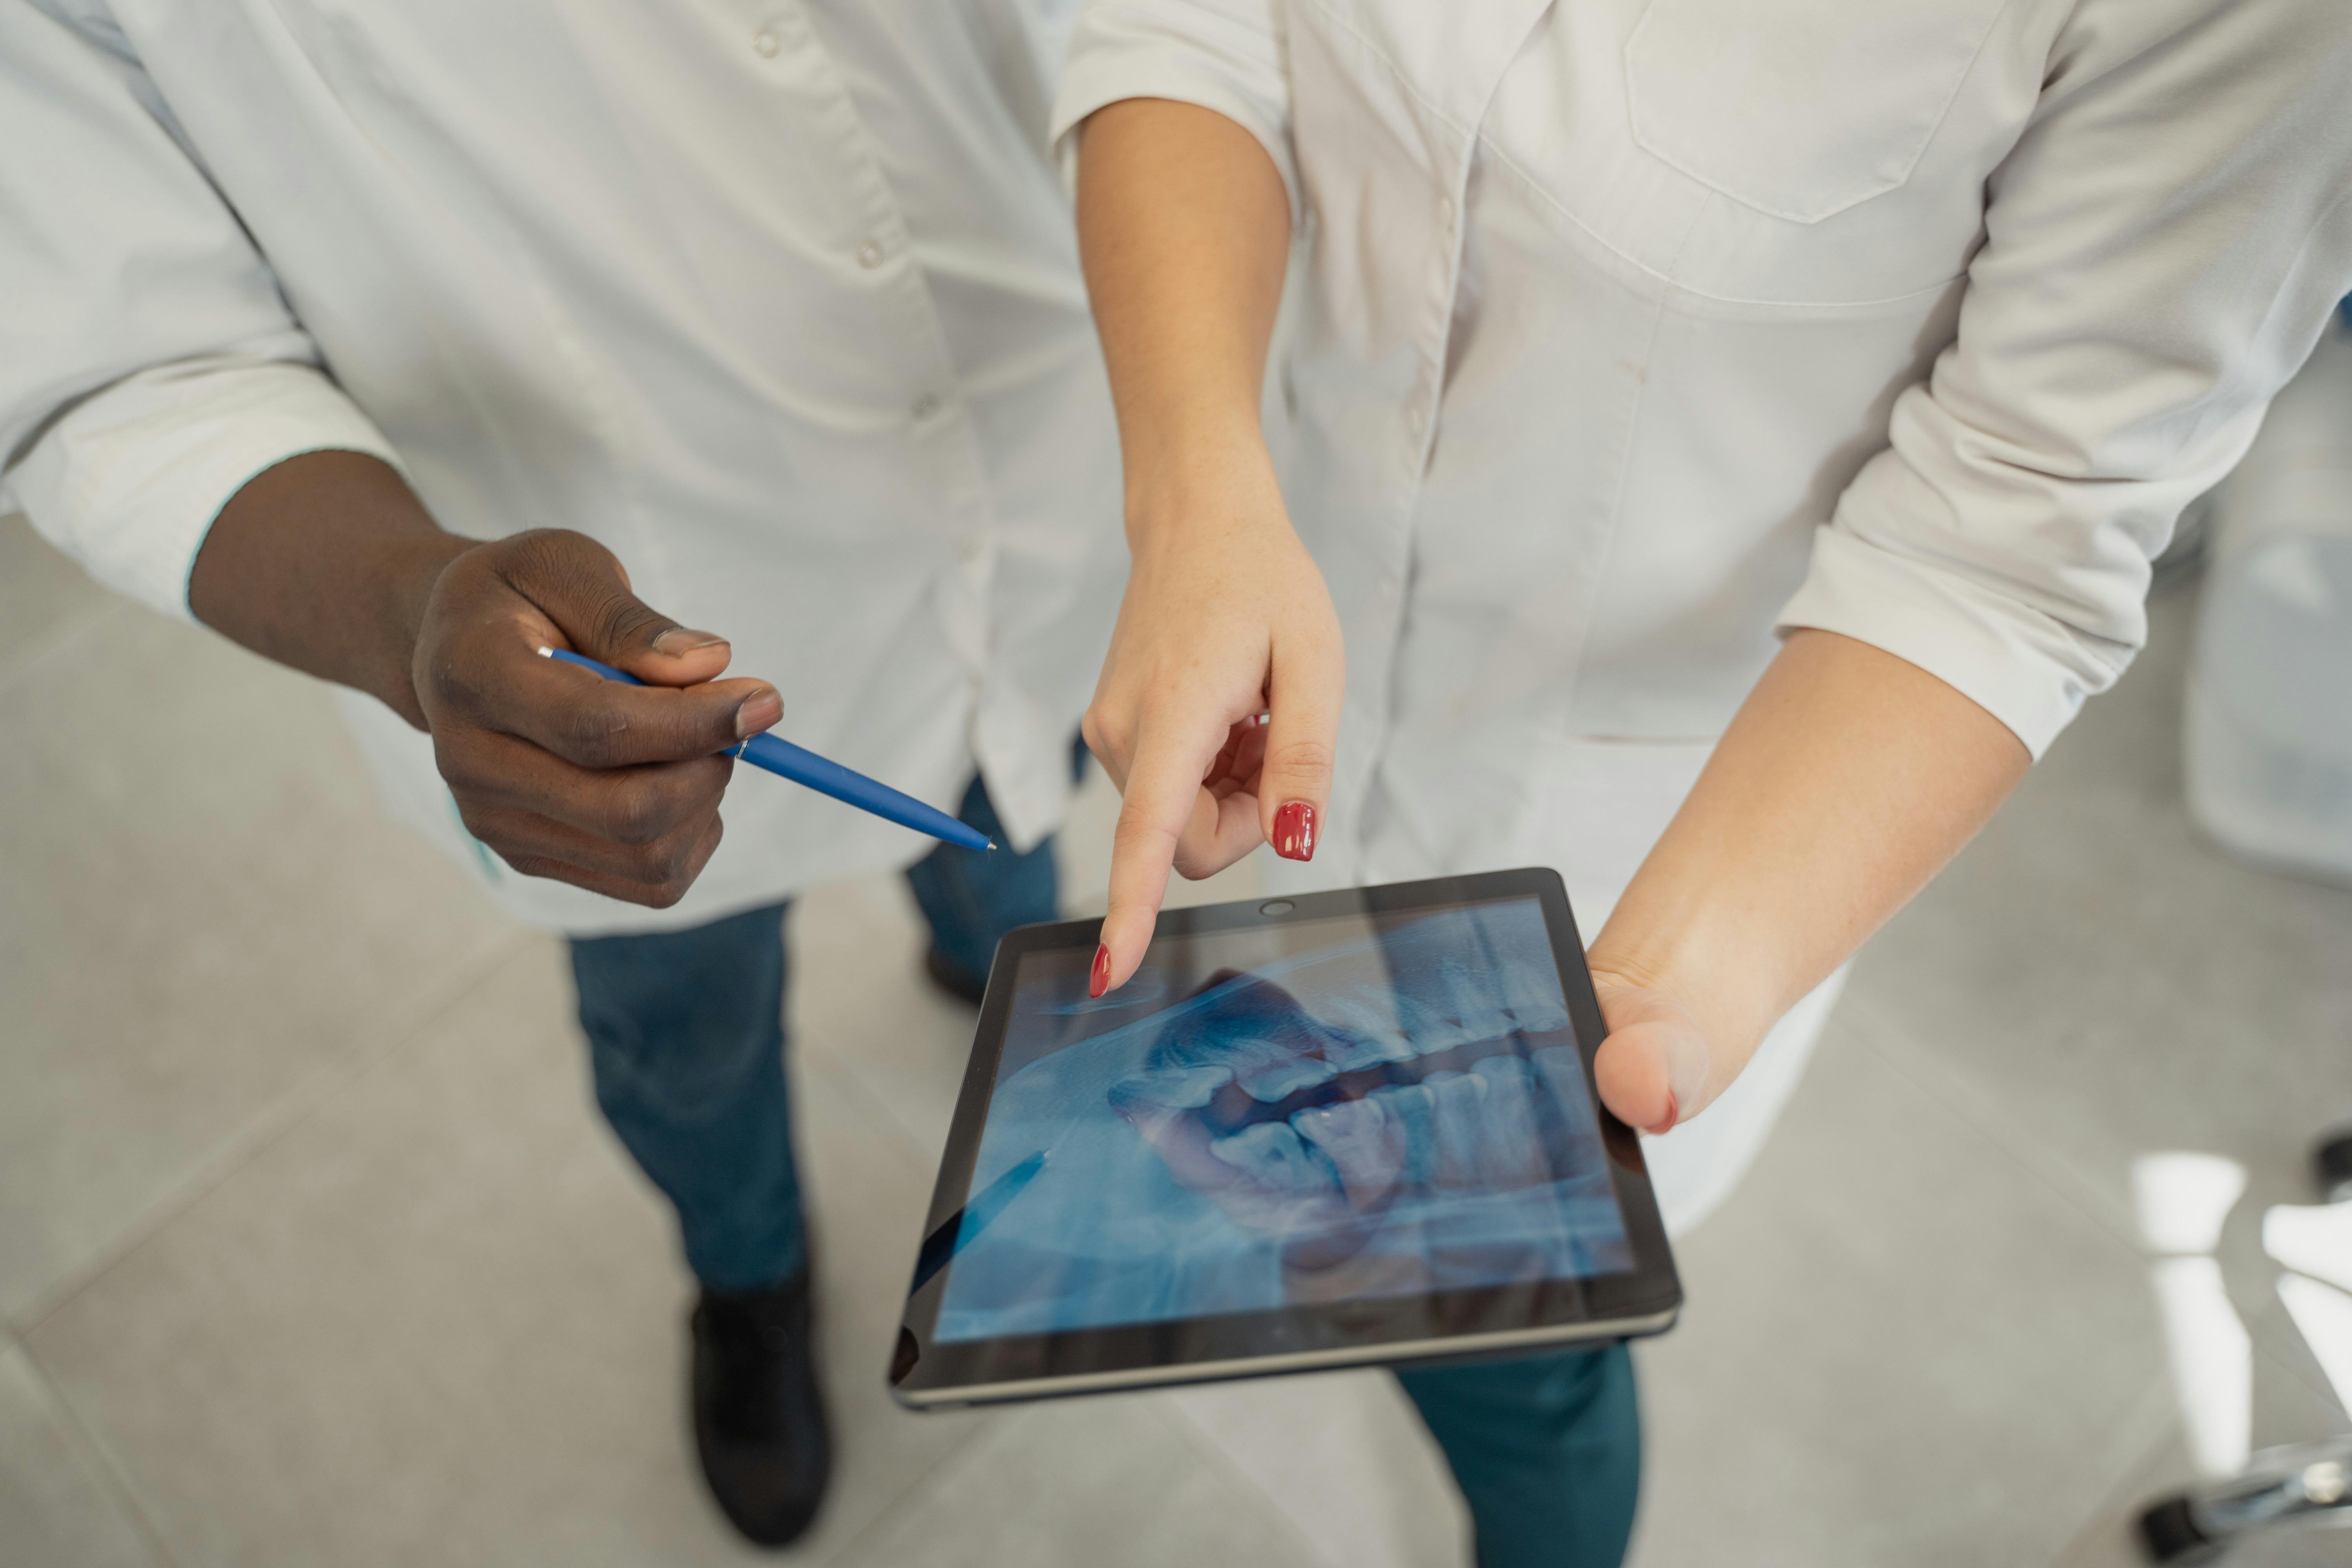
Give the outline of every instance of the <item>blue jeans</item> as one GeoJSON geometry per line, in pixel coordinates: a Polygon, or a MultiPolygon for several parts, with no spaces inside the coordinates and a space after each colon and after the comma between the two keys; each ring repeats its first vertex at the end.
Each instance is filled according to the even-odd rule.
{"type": "MultiPolygon", "coordinates": [[[[572,940],[570,951],[599,1104],[622,1142],[677,1209],[688,1262],[700,1282],[718,1291],[755,1290],[797,1275],[807,1264],[800,1193],[793,1157],[782,1022],[786,972],[781,903],[677,932],[572,940]]],[[[1501,1363],[1403,1372],[1398,1377],[1446,1455],[1474,1517],[1478,1568],[1613,1568],[1625,1551],[1638,1487],[1640,1435],[1630,1357],[1618,1346],[1501,1363]]],[[[1015,925],[1055,919],[1057,887],[1049,844],[1024,856],[941,846],[908,873],[943,961],[968,974],[985,976],[998,936],[1015,925]]],[[[974,781],[959,816],[994,838],[1003,836],[983,788],[974,781]]]]}
{"type": "Polygon", "coordinates": [[[1597,1350],[1559,1352],[1513,1361],[1398,1372],[1398,1379],[1445,1454],[1473,1518],[1477,1568],[1616,1568],[1630,1540],[1639,1487],[1641,1438],[1637,1395],[1629,1350],[1622,1343],[1597,1350]]]}

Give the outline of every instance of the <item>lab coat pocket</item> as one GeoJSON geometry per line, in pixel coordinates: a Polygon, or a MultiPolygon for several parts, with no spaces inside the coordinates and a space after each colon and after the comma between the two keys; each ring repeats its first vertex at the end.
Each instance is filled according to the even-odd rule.
{"type": "Polygon", "coordinates": [[[1842,0],[1652,0],[1624,45],[1625,84],[1633,136],[1640,148],[1714,190],[1765,214],[1808,226],[1902,185],[1922,157],[2007,0],[1931,0],[1859,5],[1842,0]]]}

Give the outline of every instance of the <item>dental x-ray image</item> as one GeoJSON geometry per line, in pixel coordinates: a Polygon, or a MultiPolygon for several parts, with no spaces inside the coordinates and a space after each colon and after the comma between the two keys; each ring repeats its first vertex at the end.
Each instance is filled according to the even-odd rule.
{"type": "Polygon", "coordinates": [[[1339,917],[1202,933],[1156,943],[1129,985],[1098,1001],[1086,996],[1087,952],[1039,951],[1021,957],[1006,1042],[960,1226],[940,1260],[953,1257],[934,1334],[939,1341],[973,1340],[1623,1271],[1633,1263],[1539,901],[1517,897],[1463,908],[1339,917]]]}

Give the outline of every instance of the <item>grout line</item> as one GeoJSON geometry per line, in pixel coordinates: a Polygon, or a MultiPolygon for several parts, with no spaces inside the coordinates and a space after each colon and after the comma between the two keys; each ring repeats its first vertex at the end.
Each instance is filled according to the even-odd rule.
{"type": "MultiPolygon", "coordinates": [[[[2343,1397],[2321,1377],[2317,1382],[2306,1376],[2273,1349],[2256,1340],[2253,1350],[2258,1373],[2262,1363],[2268,1363],[2274,1372],[2276,1378],[2295,1388],[2307,1390],[2318,1404],[2335,1412],[2339,1431],[2352,1436],[2352,1409],[2348,1409],[2343,1397]]],[[[2286,1325],[2291,1331],[2294,1326],[2289,1316],[2286,1325]]],[[[2282,1302],[2281,1316],[2286,1316],[2282,1302]]]]}
{"type": "Polygon", "coordinates": [[[1288,1561],[1315,1564],[1318,1568],[1339,1568],[1297,1521],[1181,1405],[1163,1393],[1145,1405],[1163,1425],[1174,1429],[1179,1440],[1233,1488],[1255,1500],[1262,1510],[1273,1515],[1295,1544],[1288,1561]]]}
{"type": "MultiPolygon", "coordinates": [[[[2240,1310],[2259,1357],[2270,1360],[2291,1384],[2308,1389],[2325,1403],[2345,1412],[2351,1418],[2352,1410],[2328,1380],[2324,1368],[2317,1366],[2315,1355],[2273,1286],[2258,1313],[2249,1314],[2240,1310]],[[2302,1346],[2301,1363],[2277,1352],[2279,1342],[2290,1338],[2302,1346]]],[[[2271,1259],[2272,1278],[2289,1270],[2271,1259]]]]}
{"type": "Polygon", "coordinates": [[[1888,1010],[1850,991],[1838,1008],[1863,1046],[1895,1069],[1948,1112],[2006,1154],[2011,1161],[2095,1226],[2137,1262],[2145,1262],[2145,1249],[2122,1214],[2063,1166],[2043,1158],[2041,1143],[2010,1120],[1994,1102],[1957,1077],[1911,1035],[1888,1010]]]}
{"type": "Polygon", "coordinates": [[[182,1179],[131,1218],[79,1266],[65,1272],[3,1321],[26,1342],[43,1323],[99,1282],[170,1226],[366,1075],[407,1048],[529,947],[532,933],[518,930],[497,939],[439,1002],[431,1005],[408,1029],[352,1049],[310,1071],[182,1179]]]}
{"type": "Polygon", "coordinates": [[[941,1450],[932,1462],[887,1500],[868,1522],[841,1545],[838,1551],[815,1562],[843,1568],[856,1568],[856,1557],[872,1545],[917,1492],[924,1489],[943,1472],[958,1463],[982,1436],[992,1432],[1005,1419],[1003,1412],[987,1412],[972,1424],[971,1430],[941,1450]]]}
{"type": "Polygon", "coordinates": [[[112,1450],[88,1424],[30,1344],[19,1341],[26,1363],[57,1412],[68,1447],[102,1492],[127,1517],[146,1544],[152,1560],[164,1568],[178,1568],[180,1561],[138,1494],[129,1472],[112,1450]]]}
{"type": "MultiPolygon", "coordinates": [[[[2143,1241],[2110,1204],[2090,1193],[2072,1173],[2039,1157],[2040,1145],[2011,1124],[1984,1095],[1965,1084],[1889,1016],[1885,1008],[1864,999],[1859,1001],[1864,1043],[1950,1112],[1995,1144],[2037,1180],[2086,1216],[2144,1266],[2151,1256],[2143,1241]]],[[[2273,1349],[2277,1338],[2297,1333],[2274,1290],[2265,1288],[2259,1302],[2246,1302],[2233,1287],[2231,1297],[2260,1354],[2291,1380],[2334,1404],[2338,1398],[2331,1386],[2273,1349]]],[[[2265,1201],[2251,1191],[2231,1211],[2234,1216],[2252,1200],[2258,1208],[2265,1201]]],[[[2213,1256],[2222,1259],[2226,1245],[2213,1256]]],[[[2273,1261],[2270,1273],[2282,1269],[2273,1261]]]]}
{"type": "MultiPolygon", "coordinates": [[[[2145,1270],[2147,1257],[2137,1236],[2118,1228],[2116,1214],[2069,1172],[2040,1157],[2040,1147],[1985,1097],[1949,1071],[1883,1007],[1849,991],[1838,1009],[1855,1042],[1904,1078],[1941,1110],[2002,1155],[2011,1164],[2105,1236],[2138,1269],[2145,1270]]],[[[2087,1531],[2105,1517],[2116,1492],[2147,1453],[2169,1436],[2136,1442],[2134,1435],[2162,1420],[2170,1405],[2169,1371],[2161,1366],[2147,1375],[2139,1394],[2115,1418],[2092,1473],[2102,1478],[2104,1489],[2095,1493],[2088,1512],[2078,1516],[2071,1530],[2064,1530],[2063,1496],[2044,1502],[2042,1512],[2062,1539],[2053,1564],[2061,1564],[2087,1531]]]]}
{"type": "MultiPolygon", "coordinates": [[[[2144,1268],[2151,1256],[2143,1241],[2114,1206],[2086,1190],[2072,1173],[2039,1157],[2040,1145],[2014,1126],[1982,1095],[1960,1080],[1914,1039],[1877,1005],[1860,1000],[1862,1042],[1950,1113],[1997,1146],[2029,1174],[2085,1216],[2144,1268]]],[[[2272,1348],[2277,1338],[2297,1332],[2274,1291],[2265,1287],[2258,1303],[2242,1300],[2235,1280],[2229,1280],[2232,1302],[2258,1351],[2294,1382],[2335,1403],[2335,1390],[2272,1348]]],[[[2269,1266],[2273,1275],[2281,1268],[2273,1262],[2269,1266]]],[[[2233,1215],[2246,1205],[2242,1198],[2233,1215]]]]}

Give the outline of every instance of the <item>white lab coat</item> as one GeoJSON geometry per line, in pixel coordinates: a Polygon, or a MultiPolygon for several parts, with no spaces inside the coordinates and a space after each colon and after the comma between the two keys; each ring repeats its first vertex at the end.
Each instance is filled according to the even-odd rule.
{"type": "MultiPolygon", "coordinates": [[[[1099,0],[1082,16],[1054,116],[1066,157],[1084,116],[1124,97],[1185,100],[1230,116],[1265,145],[1290,191],[1306,254],[1284,386],[1286,496],[1340,607],[1349,664],[1335,792],[1315,876],[1372,880],[1536,863],[1561,868],[1590,937],[1665,823],[1786,626],[1822,626],[1879,646],[1934,673],[1993,712],[2037,755],[2142,642],[2147,569],[2181,506],[2228,470],[2352,278],[2352,9],[2338,0],[1931,0],[1879,6],[1812,0],[1099,0]]],[[[1685,1229],[1727,1193],[1790,1089],[1833,990],[1795,1011],[1721,1102],[1652,1148],[1670,1226],[1685,1229]]]]}
{"type": "MultiPolygon", "coordinates": [[[[193,556],[219,506],[257,470],[306,449],[357,448],[397,462],[445,527],[486,538],[541,525],[576,528],[613,548],[650,605],[733,640],[736,671],[772,679],[787,702],[779,733],[951,810],[977,761],[1014,842],[1029,845],[1056,823],[1069,789],[1067,750],[1108,637],[1125,571],[1115,435],[1045,121],[1070,10],[1045,0],[874,0],[856,5],[627,6],[373,0],[0,0],[0,498],[108,583],[180,615],[193,556]]],[[[746,773],[729,791],[726,839],[686,901],[661,914],[509,872],[463,834],[425,741],[370,699],[352,698],[350,716],[393,801],[527,920],[579,931],[693,924],[843,874],[913,859],[929,841],[806,791],[746,773]]]]}

